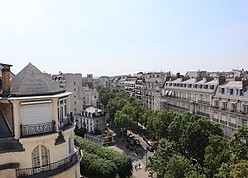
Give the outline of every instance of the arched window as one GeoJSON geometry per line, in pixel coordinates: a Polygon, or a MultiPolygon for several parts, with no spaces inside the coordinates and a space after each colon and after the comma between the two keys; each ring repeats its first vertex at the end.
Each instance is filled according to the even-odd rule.
{"type": "Polygon", "coordinates": [[[40,167],[48,165],[50,161],[49,158],[49,151],[45,146],[41,145],[40,145],[36,147],[35,147],[32,153],[32,157],[33,167],[40,167]]]}

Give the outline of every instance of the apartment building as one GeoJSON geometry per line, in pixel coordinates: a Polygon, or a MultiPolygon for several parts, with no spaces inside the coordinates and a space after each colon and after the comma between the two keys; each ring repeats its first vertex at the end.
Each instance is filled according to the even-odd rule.
{"type": "Polygon", "coordinates": [[[0,177],[6,178],[13,177],[21,178],[34,177],[42,177],[61,178],[65,177],[80,178],[80,169],[81,151],[74,146],[74,122],[72,113],[70,112],[69,97],[72,93],[59,88],[56,84],[30,63],[10,80],[10,69],[11,65],[6,64],[2,64],[3,68],[1,69],[2,75],[2,86],[0,104],[0,177]]]}
{"type": "Polygon", "coordinates": [[[248,80],[244,80],[241,78],[237,78],[235,79],[229,80],[219,85],[217,90],[215,94],[212,99],[211,120],[214,122],[218,123],[222,127],[224,134],[227,138],[228,139],[232,137],[234,133],[238,126],[239,125],[247,125],[248,115],[248,80]]]}

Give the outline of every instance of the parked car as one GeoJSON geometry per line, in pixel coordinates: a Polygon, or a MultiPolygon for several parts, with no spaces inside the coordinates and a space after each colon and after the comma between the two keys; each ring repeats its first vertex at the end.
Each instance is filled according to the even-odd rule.
{"type": "Polygon", "coordinates": [[[142,146],[139,140],[138,139],[134,139],[135,146],[142,146]]]}
{"type": "Polygon", "coordinates": [[[148,146],[147,149],[148,151],[153,152],[154,152],[154,148],[150,146],[148,146]]]}
{"type": "Polygon", "coordinates": [[[133,143],[134,139],[134,136],[131,134],[130,133],[127,137],[127,142],[128,144],[131,140],[133,143]]]}

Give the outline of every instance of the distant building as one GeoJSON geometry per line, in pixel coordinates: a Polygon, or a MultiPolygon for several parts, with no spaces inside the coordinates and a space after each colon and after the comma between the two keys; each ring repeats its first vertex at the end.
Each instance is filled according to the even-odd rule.
{"type": "Polygon", "coordinates": [[[56,84],[60,87],[74,93],[70,96],[70,104],[72,109],[74,113],[79,114],[85,107],[90,106],[98,107],[99,99],[99,95],[97,91],[93,88],[93,81],[92,74],[88,74],[86,78],[82,78],[82,74],[78,73],[72,74],[74,73],[63,73],[59,72],[61,73],[57,75],[53,75],[52,79],[53,79],[56,84]]]}
{"type": "Polygon", "coordinates": [[[105,114],[103,111],[97,108],[93,107],[89,107],[83,110],[82,110],[80,114],[75,115],[76,123],[77,127],[79,128],[84,127],[86,128],[88,132],[94,132],[95,129],[104,130],[107,126],[105,114]]]}

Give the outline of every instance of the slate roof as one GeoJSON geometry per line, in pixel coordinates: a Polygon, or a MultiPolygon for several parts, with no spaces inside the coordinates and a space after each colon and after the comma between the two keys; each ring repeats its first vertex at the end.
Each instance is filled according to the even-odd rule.
{"type": "Polygon", "coordinates": [[[27,96],[44,95],[57,94],[66,91],[60,88],[50,79],[32,64],[30,62],[26,67],[21,70],[16,76],[12,78],[10,85],[11,90],[10,91],[10,95],[13,96],[27,96]]]}

